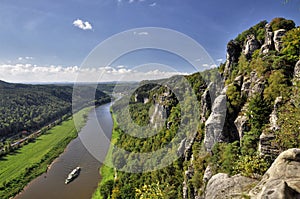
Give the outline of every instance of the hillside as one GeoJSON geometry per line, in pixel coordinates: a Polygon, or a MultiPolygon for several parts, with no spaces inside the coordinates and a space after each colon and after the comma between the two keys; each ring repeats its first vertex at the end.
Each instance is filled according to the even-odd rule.
{"type": "MultiPolygon", "coordinates": [[[[71,114],[72,108],[72,96],[73,90],[72,86],[48,85],[37,85],[15,84],[0,81],[0,139],[5,137],[14,135],[22,131],[27,131],[31,132],[40,128],[58,119],[61,119],[66,114],[71,114]]],[[[86,106],[90,103],[94,103],[94,102],[88,102],[85,98],[85,93],[94,91],[88,86],[82,85],[80,94],[74,100],[80,108],[86,106]]],[[[95,103],[100,103],[109,102],[110,98],[109,96],[98,89],[95,94],[95,103]]]]}
{"type": "Polygon", "coordinates": [[[119,171],[115,172],[113,180],[102,183],[100,192],[104,198],[173,198],[181,198],[185,199],[200,198],[275,198],[280,195],[284,198],[294,198],[300,195],[299,178],[300,162],[298,149],[290,149],[300,147],[300,98],[299,94],[300,70],[300,28],[295,26],[293,21],[275,17],[271,22],[263,21],[240,34],[227,44],[227,61],[216,69],[183,77],[179,76],[157,81],[143,81],[135,92],[115,103],[113,107],[113,113],[116,119],[114,133],[118,138],[113,150],[112,162],[119,171]],[[285,172],[292,169],[293,173],[285,172]]]}

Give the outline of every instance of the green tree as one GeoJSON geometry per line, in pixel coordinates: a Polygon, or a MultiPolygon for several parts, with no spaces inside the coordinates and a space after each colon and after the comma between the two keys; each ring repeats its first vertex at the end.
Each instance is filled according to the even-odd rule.
{"type": "Polygon", "coordinates": [[[271,26],[273,31],[275,31],[279,29],[283,29],[287,30],[287,31],[292,29],[295,28],[295,24],[293,20],[288,20],[284,18],[274,18],[270,23],[271,26]]]}

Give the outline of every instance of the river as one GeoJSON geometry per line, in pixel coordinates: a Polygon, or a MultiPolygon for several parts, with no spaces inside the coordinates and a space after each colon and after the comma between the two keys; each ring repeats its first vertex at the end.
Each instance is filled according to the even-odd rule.
{"type": "MultiPolygon", "coordinates": [[[[86,199],[90,198],[96,189],[97,185],[100,180],[99,170],[101,163],[94,158],[86,149],[78,137],[70,142],[64,153],[59,156],[52,164],[48,171],[30,182],[20,194],[15,197],[15,199],[51,199],[55,198],[60,199],[86,199]],[[82,168],[79,176],[69,184],[65,185],[64,182],[68,174],[78,165],[82,168]]],[[[90,112],[86,124],[79,133],[81,138],[88,137],[94,137],[99,135],[99,130],[101,136],[107,136],[110,140],[113,124],[110,112],[110,104],[106,104],[96,108],[90,112]],[[98,122],[101,125],[102,129],[95,128],[98,122]]],[[[101,155],[105,156],[109,146],[103,139],[99,138],[98,141],[102,149],[101,155]]]]}

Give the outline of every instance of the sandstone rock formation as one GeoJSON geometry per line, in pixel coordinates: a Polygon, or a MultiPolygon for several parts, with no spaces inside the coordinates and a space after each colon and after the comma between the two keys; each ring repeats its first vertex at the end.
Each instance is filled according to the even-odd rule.
{"type": "Polygon", "coordinates": [[[260,48],[260,44],[256,38],[255,39],[255,35],[251,35],[253,34],[247,36],[247,40],[245,42],[243,50],[243,54],[245,55],[247,59],[250,59],[254,51],[260,48]]]}
{"type": "Polygon", "coordinates": [[[274,48],[273,35],[274,35],[271,27],[270,24],[266,24],[265,29],[265,41],[261,48],[261,53],[265,54],[269,52],[270,50],[274,50],[274,48]]]}
{"type": "Polygon", "coordinates": [[[237,63],[239,57],[242,50],[240,46],[236,41],[232,40],[227,44],[227,48],[226,61],[225,68],[224,72],[225,78],[230,74],[232,69],[231,67],[233,63],[237,63]]]}
{"type": "Polygon", "coordinates": [[[300,198],[300,149],[294,148],[283,152],[279,155],[272,165],[264,175],[261,181],[251,190],[249,194],[250,194],[251,198],[256,199],[264,198],[273,199],[284,199],[288,198],[295,199],[300,198]]]}
{"type": "Polygon", "coordinates": [[[286,32],[286,30],[284,29],[280,29],[275,31],[274,32],[274,36],[273,40],[274,42],[275,50],[279,52],[280,51],[282,47],[282,43],[281,39],[282,37],[286,32]]]}
{"type": "Polygon", "coordinates": [[[212,148],[215,143],[220,142],[224,139],[222,132],[223,132],[223,128],[226,116],[226,109],[227,111],[226,104],[226,100],[227,98],[225,94],[222,94],[217,97],[214,102],[212,106],[212,111],[210,115],[205,124],[205,133],[204,144],[207,151],[211,151],[212,148]]]}
{"type": "Polygon", "coordinates": [[[226,199],[243,198],[243,197],[257,182],[257,180],[239,175],[236,175],[231,177],[230,178],[228,174],[221,173],[217,173],[219,174],[214,175],[209,181],[206,188],[205,199],[226,199]]]}

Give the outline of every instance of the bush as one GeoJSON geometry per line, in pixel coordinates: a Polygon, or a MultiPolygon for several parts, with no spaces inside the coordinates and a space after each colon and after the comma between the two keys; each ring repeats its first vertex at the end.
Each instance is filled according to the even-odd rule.
{"type": "Polygon", "coordinates": [[[240,173],[244,176],[253,177],[255,177],[255,174],[263,175],[266,172],[270,165],[270,163],[266,161],[260,156],[256,154],[257,155],[251,155],[241,156],[237,162],[236,169],[235,167],[236,172],[240,173]]]}

